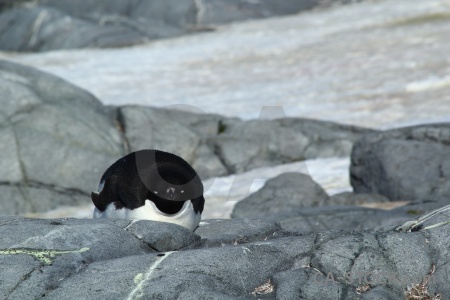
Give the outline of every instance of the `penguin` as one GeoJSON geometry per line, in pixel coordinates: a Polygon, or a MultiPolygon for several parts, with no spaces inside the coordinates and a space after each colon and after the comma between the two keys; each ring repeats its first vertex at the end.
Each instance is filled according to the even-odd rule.
{"type": "Polygon", "coordinates": [[[204,206],[203,187],[202,181],[194,169],[182,158],[172,153],[150,149],[144,149],[129,154],[119,159],[106,170],[100,180],[97,192],[92,192],[91,197],[95,207],[92,217],[97,218],[143,219],[174,223],[185,227],[193,231],[199,225],[204,206]]]}

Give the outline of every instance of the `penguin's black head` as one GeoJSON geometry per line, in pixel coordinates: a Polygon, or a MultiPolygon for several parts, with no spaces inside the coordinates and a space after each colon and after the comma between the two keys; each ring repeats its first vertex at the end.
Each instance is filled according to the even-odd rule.
{"type": "MultiPolygon", "coordinates": [[[[185,201],[194,200],[201,197],[203,200],[203,185],[200,179],[193,169],[189,165],[189,169],[186,162],[182,163],[177,159],[172,160],[167,160],[157,161],[154,168],[150,168],[150,170],[146,170],[143,181],[148,191],[148,199],[155,203],[155,204],[159,210],[167,214],[174,214],[180,211],[185,201]]],[[[195,211],[199,210],[194,201],[193,201],[195,211]]],[[[203,209],[203,205],[200,210],[200,213],[203,209]]]]}
{"type": "Polygon", "coordinates": [[[189,165],[188,169],[186,165],[170,161],[156,162],[156,166],[144,171],[145,174],[142,179],[147,189],[154,195],[160,198],[171,201],[184,201],[199,197],[203,194],[203,185],[197,174],[192,172],[193,170],[189,165]]]}

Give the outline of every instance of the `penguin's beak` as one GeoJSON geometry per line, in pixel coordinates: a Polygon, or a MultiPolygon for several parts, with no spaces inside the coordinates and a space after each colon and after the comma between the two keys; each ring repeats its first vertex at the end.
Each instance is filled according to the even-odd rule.
{"type": "Polygon", "coordinates": [[[176,192],[175,188],[171,187],[172,188],[168,188],[166,192],[168,197],[170,200],[174,200],[176,196],[175,190],[176,192]]]}

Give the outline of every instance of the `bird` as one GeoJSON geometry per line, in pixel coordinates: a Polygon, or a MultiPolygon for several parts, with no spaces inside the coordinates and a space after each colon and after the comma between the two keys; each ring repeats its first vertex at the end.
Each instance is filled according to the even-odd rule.
{"type": "Polygon", "coordinates": [[[182,158],[172,153],[153,149],[144,149],[130,153],[119,159],[106,169],[100,180],[98,190],[90,193],[94,206],[93,218],[143,219],[178,224],[192,231],[199,225],[204,207],[203,184],[196,171],[182,158]]]}

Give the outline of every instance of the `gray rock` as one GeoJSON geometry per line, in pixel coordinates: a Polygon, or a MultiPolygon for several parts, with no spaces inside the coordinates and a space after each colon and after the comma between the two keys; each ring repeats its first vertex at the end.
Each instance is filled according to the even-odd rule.
{"type": "Polygon", "coordinates": [[[447,158],[450,154],[450,124],[438,124],[434,125],[424,125],[392,130],[380,133],[367,135],[360,139],[354,146],[351,158],[351,183],[356,193],[377,193],[385,196],[391,200],[442,200],[447,199],[450,192],[450,165],[447,158]]]}
{"type": "Polygon", "coordinates": [[[0,184],[1,195],[0,198],[0,214],[8,215],[32,213],[44,212],[47,210],[61,206],[72,206],[89,203],[90,199],[87,189],[86,191],[73,190],[62,188],[57,186],[57,182],[53,185],[34,184],[28,183],[9,184],[7,183],[0,184]]]}
{"type": "MultiPolygon", "coordinates": [[[[40,269],[40,263],[36,260],[30,255],[17,255],[13,256],[7,255],[0,255],[0,263],[2,264],[2,268],[0,274],[0,280],[1,284],[0,289],[0,295],[1,299],[7,299],[15,290],[22,281],[27,278],[36,271],[40,269]]],[[[36,291],[36,285],[32,288],[36,291]]],[[[33,293],[29,294],[33,296],[33,293]]]]}
{"type": "MultiPolygon", "coordinates": [[[[447,240],[448,238],[448,229],[450,218],[450,212],[448,206],[447,209],[425,220],[419,230],[428,240],[425,242],[433,244],[437,243],[441,244],[446,238],[445,236],[447,231],[447,240]]],[[[446,259],[450,253],[449,248],[440,248],[439,257],[433,260],[433,263],[436,267],[435,273],[430,276],[432,283],[430,287],[430,294],[443,293],[439,291],[444,291],[448,290],[447,283],[448,285],[448,279],[450,275],[450,268],[446,262],[446,259]]],[[[430,252],[436,249],[431,247],[430,252]]],[[[445,300],[445,297],[441,298],[445,300]]]]}
{"type": "Polygon", "coordinates": [[[4,12],[0,17],[0,44],[2,50],[15,51],[46,51],[54,49],[97,47],[121,47],[145,42],[151,39],[170,37],[198,30],[211,30],[210,24],[218,24],[251,19],[290,14],[316,6],[318,1],[308,0],[292,0],[281,2],[273,0],[262,3],[249,3],[243,0],[226,1],[220,0],[210,0],[205,2],[168,0],[136,1],[127,2],[119,1],[65,1],[41,0],[4,12]]]}
{"type": "MultiPolygon", "coordinates": [[[[296,143],[306,142],[305,135],[314,138],[316,128],[323,127],[332,132],[333,125],[340,135],[342,125],[312,121],[290,120],[288,125],[310,123],[311,132],[303,130],[299,135],[287,127],[277,126],[283,120],[256,122],[244,122],[235,118],[227,118],[223,116],[137,106],[109,107],[103,106],[94,96],[59,79],[30,68],[6,62],[0,62],[0,82],[2,99],[10,99],[3,105],[0,121],[5,124],[0,131],[0,170],[0,186],[4,200],[0,205],[2,214],[41,212],[63,205],[76,205],[90,202],[89,193],[96,189],[102,173],[109,165],[128,152],[146,148],[162,149],[179,155],[193,165],[203,179],[226,175],[253,168],[302,159],[296,152],[296,143]],[[258,131],[261,124],[264,131],[269,132],[277,128],[276,134],[265,140],[263,131],[258,131]],[[234,138],[227,136],[237,128],[243,134],[234,138]],[[237,148],[229,151],[219,145],[225,141],[230,143],[227,149],[237,148]],[[255,149],[255,156],[249,160],[247,152],[255,149]],[[249,139],[257,131],[261,140],[249,139]],[[232,162],[242,156],[241,164],[232,162]],[[247,143],[246,150],[239,149],[247,143]]],[[[340,150],[323,150],[322,154],[328,151],[340,156],[340,150]]],[[[314,147],[314,143],[304,147],[314,147]]]]}
{"type": "MultiPolygon", "coordinates": [[[[169,26],[173,28],[177,28],[181,34],[182,28],[195,23],[195,5],[194,1],[158,0],[133,1],[125,2],[118,0],[109,0],[89,1],[91,0],[71,1],[39,0],[38,4],[54,7],[70,15],[80,18],[88,18],[99,19],[109,16],[118,16],[130,22],[135,21],[147,21],[162,25],[169,26]]],[[[145,32],[144,28],[141,30],[145,32]]]]}
{"type": "Polygon", "coordinates": [[[276,120],[262,120],[248,121],[216,115],[133,105],[120,106],[120,115],[130,151],[146,148],[164,149],[182,157],[194,166],[202,179],[238,173],[257,168],[321,157],[332,157],[349,155],[353,141],[372,130],[326,122],[295,118],[288,118],[276,120]]]}
{"type": "MultiPolygon", "coordinates": [[[[134,277],[136,283],[124,288],[122,283],[120,289],[114,290],[121,293],[118,297],[123,298],[128,297],[134,300],[139,294],[151,299],[177,299],[179,294],[183,292],[195,291],[195,293],[206,294],[213,292],[235,298],[251,296],[251,292],[257,287],[267,281],[271,274],[289,267],[292,257],[281,255],[274,256],[271,252],[275,251],[279,253],[275,247],[271,245],[264,246],[249,245],[248,250],[244,246],[211,248],[168,253],[156,259],[150,255],[134,257],[142,263],[136,268],[136,264],[126,263],[127,259],[117,263],[114,269],[101,262],[92,266],[100,272],[111,272],[109,276],[121,282],[132,282],[134,277]],[[123,274],[117,270],[124,268],[123,274]],[[133,276],[129,273],[133,269],[133,276]]],[[[93,290],[91,298],[98,299],[105,293],[100,289],[94,290],[94,286],[98,285],[101,281],[92,279],[99,276],[97,272],[92,271],[82,274],[77,274],[70,280],[61,283],[60,288],[49,293],[48,298],[53,299],[59,298],[68,299],[64,295],[70,295],[77,298],[83,298],[86,292],[74,286],[83,284],[87,288],[93,290]]]]}
{"type": "Polygon", "coordinates": [[[0,260],[10,260],[2,272],[1,276],[7,275],[14,270],[19,270],[18,274],[23,276],[12,276],[8,278],[0,278],[7,285],[0,287],[0,294],[7,295],[13,299],[18,299],[27,295],[44,295],[53,288],[56,281],[61,280],[81,271],[92,262],[99,261],[112,260],[121,257],[153,253],[158,248],[168,251],[173,251],[197,241],[199,237],[179,226],[167,223],[146,221],[132,222],[128,220],[115,220],[97,219],[93,220],[69,219],[39,220],[41,219],[5,218],[1,217],[0,222],[2,229],[2,235],[0,243],[0,260]],[[10,262],[19,262],[17,266],[13,266],[10,262]],[[26,280],[31,286],[21,283],[26,280]]]}
{"type": "Polygon", "coordinates": [[[242,200],[237,203],[234,208],[232,214],[232,218],[242,218],[267,216],[278,213],[289,212],[294,209],[325,205],[328,201],[328,196],[324,190],[307,175],[299,173],[286,173],[278,176],[267,181],[265,185],[261,189],[242,200]]]}
{"type": "Polygon", "coordinates": [[[288,231],[302,233],[327,231],[328,230],[358,231],[372,229],[392,229],[398,224],[406,221],[412,217],[404,210],[395,211],[391,211],[353,206],[339,205],[337,206],[330,206],[316,207],[297,209],[292,209],[288,212],[273,214],[267,217],[267,219],[279,222],[282,228],[288,231]]]}
{"type": "Polygon", "coordinates": [[[227,220],[218,219],[209,219],[202,222],[199,227],[194,232],[202,237],[202,241],[201,245],[194,245],[194,247],[212,247],[243,244],[256,241],[278,238],[285,234],[279,224],[273,221],[268,221],[257,219],[227,220]]]}
{"type": "Polygon", "coordinates": [[[159,149],[176,154],[192,164],[203,180],[213,176],[219,176],[228,174],[226,169],[210,147],[206,146],[206,140],[209,134],[217,134],[217,129],[220,116],[206,115],[148,107],[136,106],[121,106],[120,113],[127,141],[130,151],[135,151],[141,149],[159,149]]]}
{"type": "Polygon", "coordinates": [[[286,118],[278,120],[279,126],[283,128],[290,128],[299,134],[306,136],[309,141],[306,149],[304,149],[303,156],[307,159],[313,159],[319,157],[325,157],[348,156],[351,152],[353,143],[364,135],[370,133],[375,133],[377,130],[329,122],[303,118],[286,118]]]}
{"type": "Polygon", "coordinates": [[[200,144],[195,152],[195,157],[191,165],[197,172],[202,179],[207,179],[212,177],[221,176],[229,175],[228,171],[223,164],[220,159],[214,152],[212,149],[205,144],[200,144]]]}
{"type": "Polygon", "coordinates": [[[192,244],[200,241],[200,237],[184,227],[174,224],[162,222],[157,222],[145,220],[136,220],[126,227],[126,230],[136,236],[140,240],[145,243],[153,249],[160,252],[178,250],[192,244]]]}
{"type": "Polygon", "coordinates": [[[382,286],[378,286],[366,292],[362,293],[361,298],[359,299],[366,300],[387,300],[396,299],[396,294],[391,291],[387,288],[382,286]]]}
{"type": "Polygon", "coordinates": [[[284,300],[295,299],[334,299],[346,296],[345,299],[356,299],[356,293],[353,291],[347,291],[347,287],[343,284],[334,280],[327,279],[327,276],[320,273],[310,268],[301,268],[278,273],[274,277],[274,282],[277,286],[276,295],[276,299],[284,300]]]}
{"type": "Polygon", "coordinates": [[[300,233],[319,232],[330,230],[355,231],[369,230],[382,231],[390,230],[412,218],[432,211],[448,204],[448,201],[425,201],[423,202],[413,202],[397,208],[389,210],[385,210],[346,205],[333,205],[327,206],[296,209],[292,209],[288,212],[275,214],[266,217],[266,219],[278,222],[284,230],[300,233]]]}
{"type": "Polygon", "coordinates": [[[253,168],[268,166],[320,157],[328,157],[345,156],[349,154],[354,141],[361,137],[363,133],[375,132],[372,130],[326,122],[297,118],[285,118],[276,120],[255,120],[240,122],[223,122],[223,132],[210,141],[228,169],[235,173],[243,172],[253,168]]]}
{"type": "Polygon", "coordinates": [[[377,194],[356,193],[350,192],[343,192],[330,196],[328,203],[332,205],[358,205],[366,203],[378,203],[389,202],[389,199],[381,195],[377,194]]]}
{"type": "MultiPolygon", "coordinates": [[[[4,298],[17,299],[44,297],[50,299],[135,299],[139,298],[160,299],[248,299],[256,297],[263,299],[402,299],[408,288],[420,283],[424,276],[431,276],[426,286],[431,294],[439,293],[444,300],[450,296],[448,259],[449,255],[448,225],[411,233],[387,231],[377,232],[346,232],[330,231],[290,236],[284,235],[265,240],[264,235],[257,235],[241,244],[206,248],[195,242],[188,246],[189,250],[156,253],[144,242],[127,230],[139,224],[123,220],[84,220],[64,219],[44,220],[13,217],[0,217],[0,258],[3,267],[0,273],[0,293],[4,298]],[[358,294],[369,280],[369,290],[358,294]]],[[[203,229],[203,236],[213,239],[222,236],[227,227],[236,232],[246,232],[253,226],[255,232],[264,228],[268,223],[253,220],[249,223],[236,220],[215,221],[203,229]],[[239,230],[238,222],[244,227],[239,230]],[[219,225],[223,225],[224,230],[220,230],[219,225]]],[[[155,222],[142,222],[149,231],[158,231],[157,226],[175,225],[155,222]]],[[[448,212],[433,221],[438,222],[450,219],[448,212]]]]}
{"type": "Polygon", "coordinates": [[[0,28],[2,28],[0,39],[1,50],[12,51],[45,51],[57,49],[65,49],[95,47],[121,47],[141,43],[148,40],[148,36],[142,34],[137,30],[133,30],[132,26],[125,26],[131,24],[114,24],[107,26],[69,16],[60,11],[53,8],[45,7],[36,7],[34,8],[23,8],[10,10],[0,15],[0,28]]]}
{"type": "Polygon", "coordinates": [[[124,154],[121,138],[112,118],[97,99],[89,93],[62,80],[34,69],[5,61],[0,61],[0,100],[2,107],[0,118],[1,125],[0,132],[0,166],[1,214],[14,214],[30,212],[41,212],[62,205],[74,205],[90,202],[89,192],[96,189],[102,172],[119,157],[124,154]]]}
{"type": "Polygon", "coordinates": [[[220,24],[251,19],[267,18],[272,16],[293,14],[303,10],[311,9],[317,5],[319,1],[311,0],[297,0],[279,1],[273,0],[258,2],[251,2],[243,0],[233,0],[229,1],[217,0],[205,0],[203,6],[204,11],[201,16],[198,16],[198,22],[201,24],[220,24]]]}
{"type": "Polygon", "coordinates": [[[270,120],[242,121],[236,118],[227,118],[223,116],[132,105],[120,107],[120,118],[123,124],[130,151],[146,148],[159,148],[177,154],[191,163],[203,179],[246,171],[254,168],[298,161],[309,158],[349,155],[353,141],[365,133],[374,131],[360,128],[319,121],[289,118],[276,120],[270,120]]]}
{"type": "Polygon", "coordinates": [[[258,18],[262,18],[279,15],[293,14],[305,9],[309,9],[317,5],[319,1],[311,0],[291,0],[280,2],[281,1],[272,0],[261,2],[250,2],[242,0],[234,0],[230,1],[218,0],[208,0],[200,2],[192,1],[162,0],[157,0],[133,1],[125,3],[119,0],[105,1],[106,0],[94,1],[76,1],[38,0],[40,4],[56,7],[64,11],[69,14],[81,17],[89,14],[110,15],[115,15],[127,16],[131,18],[141,18],[160,21],[178,27],[184,27],[198,25],[219,24],[258,18]]]}
{"type": "Polygon", "coordinates": [[[164,149],[164,151],[173,153],[183,158],[189,162],[193,161],[196,149],[199,145],[201,138],[194,132],[190,129],[184,126],[175,120],[168,119],[158,110],[137,106],[125,106],[121,108],[121,113],[123,120],[125,134],[129,145],[130,151],[135,151],[141,149],[164,149]]]}

